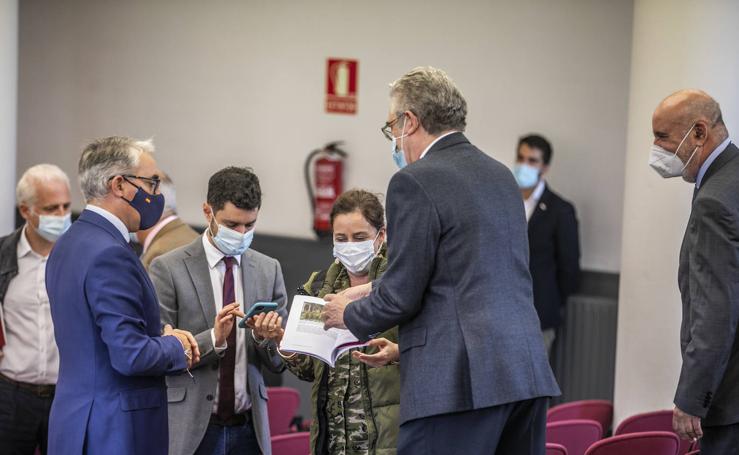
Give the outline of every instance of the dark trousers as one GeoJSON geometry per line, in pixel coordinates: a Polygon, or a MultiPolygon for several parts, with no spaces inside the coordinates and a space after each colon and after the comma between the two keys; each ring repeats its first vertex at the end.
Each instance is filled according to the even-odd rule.
{"type": "Polygon", "coordinates": [[[33,455],[38,446],[45,455],[47,450],[47,443],[49,416],[53,396],[46,396],[42,397],[8,382],[0,378],[0,455],[33,455]]]}
{"type": "Polygon", "coordinates": [[[232,454],[257,455],[261,453],[255,431],[250,419],[242,424],[231,426],[225,426],[212,423],[209,423],[204,437],[194,455],[228,455],[232,454]]]}
{"type": "Polygon", "coordinates": [[[438,415],[409,421],[400,426],[398,445],[398,455],[490,455],[496,454],[507,455],[545,455],[547,397],[528,400],[459,413],[438,415]]]}
{"type": "Polygon", "coordinates": [[[739,455],[739,423],[735,424],[722,426],[703,426],[702,429],[704,434],[700,441],[700,451],[701,455],[739,455]]]}

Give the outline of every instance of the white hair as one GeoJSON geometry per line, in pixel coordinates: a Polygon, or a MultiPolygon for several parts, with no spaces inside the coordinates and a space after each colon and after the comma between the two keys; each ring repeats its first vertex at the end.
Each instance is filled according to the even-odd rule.
{"type": "Polygon", "coordinates": [[[105,197],[110,191],[109,182],[115,176],[132,173],[138,167],[141,155],[145,153],[154,153],[155,148],[151,139],[143,141],[136,140],[126,137],[113,136],[96,140],[85,148],[80,159],[78,169],[80,187],[87,202],[105,197]]]}
{"type": "Polygon", "coordinates": [[[401,118],[405,111],[411,111],[417,116],[424,129],[430,134],[436,134],[451,130],[464,131],[466,126],[467,103],[462,94],[454,83],[444,71],[431,67],[417,67],[390,84],[390,92],[396,116],[401,118]]]}
{"type": "Polygon", "coordinates": [[[49,182],[62,182],[69,188],[70,184],[68,176],[57,166],[52,164],[38,164],[27,169],[18,181],[16,188],[16,200],[17,204],[35,205],[37,198],[37,185],[49,182]]]}

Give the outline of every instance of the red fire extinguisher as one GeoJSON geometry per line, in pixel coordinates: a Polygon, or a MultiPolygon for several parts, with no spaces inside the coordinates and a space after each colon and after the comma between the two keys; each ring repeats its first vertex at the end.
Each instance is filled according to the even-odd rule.
{"type": "Polygon", "coordinates": [[[332,228],[330,221],[330,215],[334,202],[343,191],[343,161],[347,156],[346,152],[337,147],[342,143],[338,141],[327,144],[323,148],[312,151],[306,159],[304,167],[304,174],[307,188],[313,212],[313,229],[319,237],[331,236],[332,228]],[[313,171],[311,180],[311,164],[313,164],[313,171]]]}

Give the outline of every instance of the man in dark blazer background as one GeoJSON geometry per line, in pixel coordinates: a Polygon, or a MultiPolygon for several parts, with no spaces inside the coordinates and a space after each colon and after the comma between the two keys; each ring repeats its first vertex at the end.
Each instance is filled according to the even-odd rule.
{"type": "Polygon", "coordinates": [[[391,178],[387,194],[389,269],[368,296],[349,304],[352,292],[328,297],[324,317],[327,327],[344,325],[362,340],[399,324],[401,383],[401,423],[398,446],[398,454],[499,453],[545,454],[546,398],[560,393],[548,363],[533,302],[529,270],[526,222],[518,188],[510,170],[472,145],[464,135],[467,105],[460,92],[444,72],[433,68],[416,68],[391,85],[391,108],[383,132],[392,142],[393,158],[402,169],[391,178]]]}
{"type": "Polygon", "coordinates": [[[556,336],[556,329],[562,324],[562,310],[569,296],[577,290],[580,278],[580,252],[577,220],[574,206],[551,190],[544,178],[549,169],[553,153],[551,145],[548,140],[538,134],[530,134],[519,139],[514,170],[514,176],[522,193],[528,224],[528,234],[530,254],[529,267],[533,284],[534,303],[540,319],[542,332],[547,351],[551,353],[551,349],[556,336]]]}
{"type": "Polygon", "coordinates": [[[664,99],[654,112],[652,120],[654,139],[649,164],[664,178],[681,176],[686,181],[695,185],[691,212],[680,252],[678,279],[682,301],[681,349],[683,362],[674,402],[673,427],[682,438],[701,439],[701,454],[706,455],[739,453],[739,341],[736,333],[739,322],[739,150],[730,140],[718,103],[704,92],[696,90],[681,90],[664,99]]]}

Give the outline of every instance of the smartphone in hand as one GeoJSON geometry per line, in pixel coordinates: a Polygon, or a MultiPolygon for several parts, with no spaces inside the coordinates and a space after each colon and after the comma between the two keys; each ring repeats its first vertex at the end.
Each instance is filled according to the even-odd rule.
{"type": "Polygon", "coordinates": [[[278,304],[273,302],[255,302],[251,307],[246,313],[244,319],[241,320],[238,325],[241,328],[247,328],[246,321],[256,315],[261,313],[265,313],[276,310],[278,308],[278,304]]]}

